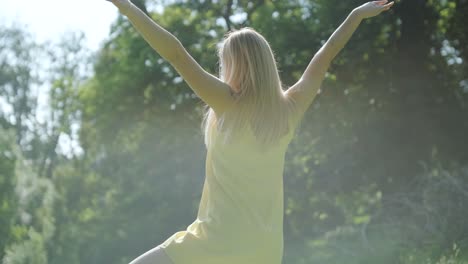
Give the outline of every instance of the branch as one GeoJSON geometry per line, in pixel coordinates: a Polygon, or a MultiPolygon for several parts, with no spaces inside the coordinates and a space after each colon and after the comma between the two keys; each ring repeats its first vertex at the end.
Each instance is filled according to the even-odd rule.
{"type": "Polygon", "coordinates": [[[232,20],[231,22],[230,17],[232,12],[232,8],[233,0],[228,0],[225,13],[224,12],[223,17],[226,22],[227,27],[229,31],[231,30],[232,26],[232,20]]]}

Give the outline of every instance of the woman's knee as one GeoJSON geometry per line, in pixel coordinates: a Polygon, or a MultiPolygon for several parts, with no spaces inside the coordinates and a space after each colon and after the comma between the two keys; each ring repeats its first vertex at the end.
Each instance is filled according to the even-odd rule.
{"type": "Polygon", "coordinates": [[[164,249],[158,246],[146,252],[131,262],[129,263],[132,264],[174,264],[164,251],[164,249]]]}

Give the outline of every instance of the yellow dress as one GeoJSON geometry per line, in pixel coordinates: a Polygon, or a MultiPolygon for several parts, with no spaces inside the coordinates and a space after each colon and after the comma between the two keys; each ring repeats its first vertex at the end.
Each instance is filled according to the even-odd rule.
{"type": "Polygon", "coordinates": [[[242,136],[241,140],[223,146],[221,137],[216,137],[221,133],[213,128],[212,142],[207,145],[206,168],[206,174],[197,219],[184,230],[175,233],[160,245],[175,264],[281,264],[283,254],[283,175],[285,154],[288,146],[293,137],[296,126],[294,121],[288,133],[266,152],[261,151],[253,133],[250,129],[242,136]]]}

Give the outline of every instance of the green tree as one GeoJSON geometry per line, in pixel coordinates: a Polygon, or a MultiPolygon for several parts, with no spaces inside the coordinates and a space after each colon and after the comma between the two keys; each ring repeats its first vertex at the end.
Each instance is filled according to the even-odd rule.
{"type": "Polygon", "coordinates": [[[14,149],[15,145],[11,143],[14,142],[14,135],[11,130],[7,130],[0,125],[0,205],[0,260],[3,258],[5,247],[10,243],[13,238],[12,234],[13,230],[13,219],[17,206],[17,200],[14,192],[15,186],[15,170],[16,158],[14,149]]]}
{"type": "MultiPolygon", "coordinates": [[[[33,253],[38,263],[126,263],[192,222],[196,215],[204,178],[204,148],[200,127],[203,105],[170,65],[155,53],[124,17],[118,16],[103,47],[88,60],[88,52],[82,47],[83,37],[79,34],[66,36],[58,45],[39,45],[29,38],[20,45],[14,45],[28,33],[1,32],[0,95],[14,110],[0,114],[0,178],[2,221],[0,244],[6,263],[32,263],[33,253]],[[35,103],[30,88],[41,83],[49,90],[47,121],[41,124],[34,119],[35,103]],[[48,61],[44,78],[36,78],[39,70],[36,59],[38,53],[48,61]],[[67,138],[80,147],[66,154],[60,142],[67,138]],[[29,196],[21,196],[20,190],[28,190],[29,196]],[[93,71],[86,71],[90,61],[93,71]]],[[[462,30],[466,20],[463,12],[467,6],[466,0],[430,1],[398,1],[392,12],[364,22],[331,67],[321,91],[307,113],[287,154],[284,182],[285,190],[285,263],[415,263],[419,260],[441,263],[467,258],[462,254],[468,245],[462,205],[466,203],[467,166],[466,137],[468,130],[466,106],[467,32],[462,30]]],[[[314,0],[256,1],[163,1],[164,7],[157,9],[159,2],[142,0],[134,2],[162,25],[176,35],[199,63],[215,75],[218,71],[216,46],[228,30],[248,26],[255,28],[268,39],[276,54],[285,87],[293,84],[300,76],[314,54],[349,12],[363,1],[314,0]]]]}
{"type": "Polygon", "coordinates": [[[39,48],[32,38],[31,35],[24,31],[17,25],[10,27],[6,27],[2,25],[0,29],[0,94],[5,102],[12,108],[11,115],[7,116],[2,110],[1,117],[4,119],[11,120],[9,126],[13,127],[15,131],[17,144],[23,147],[28,144],[28,121],[33,120],[36,107],[36,96],[32,88],[39,83],[37,72],[37,62],[36,57],[38,54],[39,48]]]}

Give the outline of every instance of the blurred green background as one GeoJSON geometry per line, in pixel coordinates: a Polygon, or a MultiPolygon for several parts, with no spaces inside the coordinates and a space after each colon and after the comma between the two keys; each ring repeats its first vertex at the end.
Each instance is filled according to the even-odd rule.
{"type": "MultiPolygon", "coordinates": [[[[183,230],[195,219],[202,190],[206,152],[200,128],[203,105],[170,65],[149,47],[125,18],[120,16],[112,25],[111,32],[98,52],[90,52],[82,46],[85,36],[78,32],[64,35],[62,41],[52,44],[39,43],[27,29],[17,26],[0,26],[0,96],[10,107],[10,111],[0,111],[0,263],[7,264],[97,264],[110,263],[123,264],[162,242],[176,231],[183,230]],[[39,122],[34,115],[38,110],[37,95],[32,89],[38,86],[48,86],[50,113],[45,122],[39,122]],[[64,154],[57,151],[61,138],[72,138],[83,151],[64,154]]],[[[391,11],[363,22],[351,40],[332,65],[320,92],[309,109],[287,152],[284,176],[285,196],[285,241],[284,264],[329,263],[468,263],[468,40],[468,0],[406,0],[397,2],[391,11]]],[[[216,46],[228,29],[252,26],[267,38],[276,54],[285,88],[297,81],[313,55],[352,9],[364,2],[355,0],[207,1],[136,1],[148,13],[159,23],[177,36],[198,62],[212,73],[217,74],[216,46]],[[162,9],[151,9],[155,4],[164,5],[162,9]]]]}

